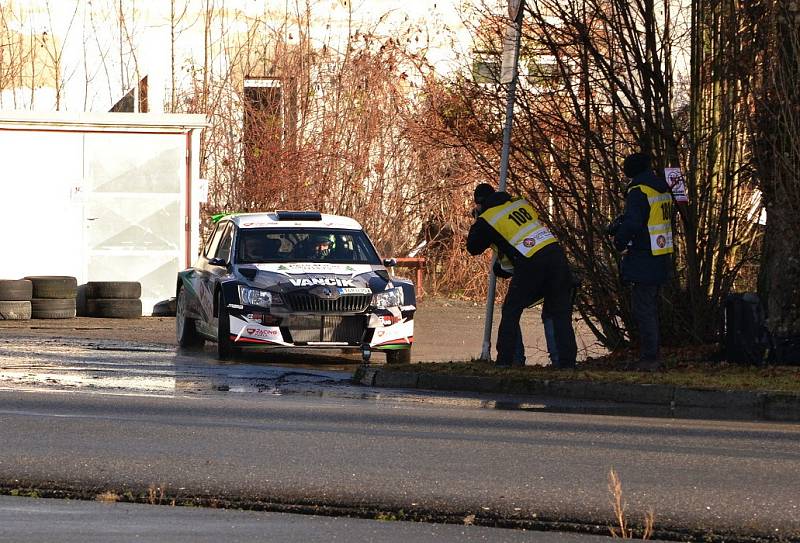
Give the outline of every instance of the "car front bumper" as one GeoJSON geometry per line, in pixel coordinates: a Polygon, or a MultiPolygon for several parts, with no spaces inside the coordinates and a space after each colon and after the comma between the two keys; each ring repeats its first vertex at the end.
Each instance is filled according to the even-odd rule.
{"type": "Polygon", "coordinates": [[[262,307],[228,304],[227,309],[231,339],[237,346],[257,346],[323,348],[344,348],[382,350],[410,348],[413,343],[414,306],[408,306],[374,310],[361,314],[317,314],[311,313],[276,315],[266,312],[262,307]]]}

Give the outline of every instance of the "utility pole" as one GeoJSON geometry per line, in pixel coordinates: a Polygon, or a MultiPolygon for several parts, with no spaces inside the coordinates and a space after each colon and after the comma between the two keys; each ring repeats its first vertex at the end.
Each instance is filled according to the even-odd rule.
{"type": "MultiPolygon", "coordinates": [[[[506,116],[503,134],[498,191],[504,191],[506,187],[510,149],[510,142],[514,111],[516,89],[518,78],[518,65],[524,7],[524,0],[508,0],[508,7],[509,18],[513,23],[509,25],[504,39],[503,50],[503,61],[501,71],[501,84],[508,84],[507,91],[506,116]]],[[[479,359],[486,360],[491,360],[491,338],[496,288],[496,277],[492,269],[490,269],[486,312],[482,351],[479,359]]]]}

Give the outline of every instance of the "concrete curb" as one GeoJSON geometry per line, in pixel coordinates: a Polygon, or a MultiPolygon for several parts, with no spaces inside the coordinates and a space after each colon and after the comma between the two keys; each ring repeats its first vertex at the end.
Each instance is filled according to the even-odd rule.
{"type": "Polygon", "coordinates": [[[494,393],[609,402],[666,408],[666,412],[678,417],[689,415],[725,419],[747,419],[789,422],[800,422],[800,394],[785,393],[696,389],[656,384],[634,384],[571,380],[526,380],[497,377],[469,376],[387,371],[379,368],[363,367],[354,372],[354,382],[367,386],[385,388],[403,388],[463,392],[494,393]]]}

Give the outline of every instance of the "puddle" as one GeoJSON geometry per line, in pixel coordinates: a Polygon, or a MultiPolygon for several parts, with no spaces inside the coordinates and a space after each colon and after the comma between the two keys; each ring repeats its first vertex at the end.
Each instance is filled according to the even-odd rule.
{"type": "MultiPolygon", "coordinates": [[[[0,385],[8,388],[21,387],[98,390],[137,393],[157,393],[166,394],[214,392],[251,392],[276,394],[301,391],[307,393],[319,387],[348,385],[355,365],[347,361],[329,357],[307,357],[304,364],[281,363],[281,354],[273,352],[261,357],[256,353],[249,353],[237,360],[220,362],[208,351],[185,352],[166,346],[114,341],[16,338],[12,341],[0,341],[0,385]]],[[[299,355],[294,354],[290,358],[297,361],[299,355]]]]}

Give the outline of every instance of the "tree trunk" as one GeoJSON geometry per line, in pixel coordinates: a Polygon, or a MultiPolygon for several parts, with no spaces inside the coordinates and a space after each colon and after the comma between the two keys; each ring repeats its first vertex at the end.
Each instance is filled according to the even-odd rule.
{"type": "Polygon", "coordinates": [[[800,236],[800,223],[797,211],[790,209],[782,201],[767,204],[767,222],[759,282],[759,289],[767,311],[769,329],[776,338],[783,339],[800,335],[800,236]]]}
{"type": "Polygon", "coordinates": [[[759,281],[759,290],[766,307],[769,328],[776,342],[776,362],[800,362],[800,236],[800,218],[797,211],[800,207],[800,91],[797,82],[800,71],[800,13],[796,2],[787,0],[775,0],[770,3],[765,26],[770,37],[764,62],[761,95],[757,106],[756,157],[767,215],[767,222],[759,281]]]}

